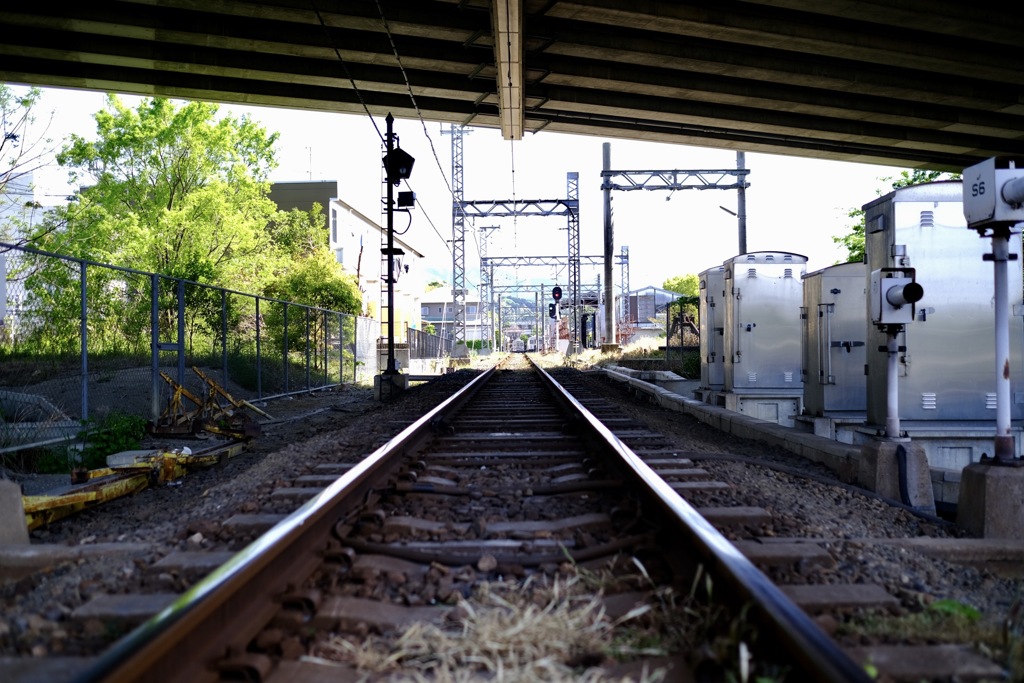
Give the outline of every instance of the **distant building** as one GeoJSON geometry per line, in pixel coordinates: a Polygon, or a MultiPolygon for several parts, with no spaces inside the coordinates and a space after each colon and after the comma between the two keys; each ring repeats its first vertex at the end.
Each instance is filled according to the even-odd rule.
{"type": "MultiPolygon", "coordinates": [[[[381,251],[387,242],[387,230],[342,200],[334,197],[327,206],[330,249],[345,271],[356,276],[363,299],[364,314],[385,321],[379,312],[386,303],[386,283],[388,264],[381,251]]],[[[420,298],[425,286],[424,281],[423,254],[398,237],[394,237],[394,246],[404,252],[394,257],[395,332],[397,338],[403,338],[406,327],[420,330],[420,298]]]]}
{"type": "MultiPolygon", "coordinates": [[[[440,336],[450,338],[454,337],[454,310],[455,304],[452,300],[450,288],[438,288],[425,293],[422,297],[420,304],[420,317],[424,326],[428,324],[433,326],[436,334],[440,336]]],[[[483,322],[481,302],[477,299],[467,298],[465,302],[465,341],[475,341],[483,339],[483,322]]]]}
{"type": "Polygon", "coordinates": [[[269,197],[282,211],[290,211],[296,209],[307,212],[311,210],[314,203],[319,203],[326,220],[329,205],[331,200],[339,196],[338,187],[338,181],[312,181],[278,182],[271,185],[269,197]]]}
{"type": "MultiPolygon", "coordinates": [[[[643,338],[664,336],[666,328],[666,310],[668,305],[678,299],[680,295],[676,292],[651,286],[628,292],[627,302],[627,317],[621,324],[623,337],[628,334],[631,338],[621,340],[625,343],[643,338]]],[[[621,310],[621,294],[616,301],[617,310],[621,310]]]]}
{"type": "Polygon", "coordinates": [[[8,180],[0,189],[0,241],[15,242],[24,237],[23,231],[31,227],[41,220],[45,211],[56,205],[49,196],[42,192],[36,187],[33,174],[29,172],[8,180]]]}
{"type": "MultiPolygon", "coordinates": [[[[339,198],[337,181],[276,182],[271,186],[270,197],[282,211],[295,209],[310,211],[314,203],[320,203],[326,218],[329,249],[345,272],[355,276],[362,296],[362,314],[386,322],[387,318],[380,313],[386,305],[386,281],[388,265],[380,250],[386,243],[386,229],[339,198]]],[[[395,281],[394,286],[395,329],[396,341],[404,340],[406,327],[416,329],[420,327],[419,298],[424,288],[424,269],[420,266],[424,255],[397,236],[394,245],[405,253],[395,257],[394,264],[395,281]]]]}

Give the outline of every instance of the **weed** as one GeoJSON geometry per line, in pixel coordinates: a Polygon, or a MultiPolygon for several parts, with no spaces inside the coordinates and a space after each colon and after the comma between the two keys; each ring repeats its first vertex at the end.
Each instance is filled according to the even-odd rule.
{"type": "Polygon", "coordinates": [[[953,600],[936,600],[922,610],[896,616],[873,613],[854,616],[851,620],[840,627],[840,635],[854,634],[871,637],[886,642],[917,641],[935,643],[953,643],[976,642],[994,651],[1001,649],[1003,638],[999,631],[981,620],[981,615],[975,608],[953,600]]]}
{"type": "Polygon", "coordinates": [[[117,412],[112,412],[99,422],[86,422],[79,438],[86,444],[81,453],[81,467],[92,469],[105,466],[106,456],[122,451],[139,448],[141,439],[145,433],[145,420],[138,416],[117,412]]]}

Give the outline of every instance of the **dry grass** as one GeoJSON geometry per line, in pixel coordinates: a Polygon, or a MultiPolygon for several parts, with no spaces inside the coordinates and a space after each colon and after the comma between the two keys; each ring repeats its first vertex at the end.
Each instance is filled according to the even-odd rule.
{"type": "Polygon", "coordinates": [[[577,573],[550,583],[537,582],[484,584],[471,599],[461,601],[445,625],[416,624],[394,637],[334,635],[314,649],[314,657],[349,663],[368,675],[384,676],[387,680],[414,683],[455,683],[484,680],[507,682],[598,683],[609,681],[656,683],[666,680],[666,670],[645,668],[639,678],[610,677],[603,665],[668,655],[715,661],[716,669],[733,671],[732,680],[748,681],[754,668],[745,641],[752,635],[744,617],[731,618],[723,608],[694,598],[699,593],[710,595],[712,586],[706,575],[698,574],[687,596],[653,584],[641,563],[632,560],[639,573],[626,576],[577,569],[577,573]],[[605,611],[602,596],[606,593],[641,590],[648,594],[648,600],[614,620],[605,611]]]}
{"type": "MultiPolygon", "coordinates": [[[[625,658],[651,654],[666,654],[661,647],[640,647],[629,638],[625,626],[648,615],[652,608],[641,607],[614,621],[607,617],[600,594],[594,595],[588,583],[576,576],[547,585],[486,584],[469,600],[462,600],[445,626],[417,623],[396,638],[374,637],[356,640],[336,635],[322,645],[316,655],[327,659],[347,661],[366,673],[389,674],[388,680],[413,682],[450,683],[485,679],[515,683],[531,681],[596,683],[609,680],[597,665],[616,655],[625,658]]],[[[636,683],[654,683],[664,680],[664,671],[651,671],[636,683]]]]}

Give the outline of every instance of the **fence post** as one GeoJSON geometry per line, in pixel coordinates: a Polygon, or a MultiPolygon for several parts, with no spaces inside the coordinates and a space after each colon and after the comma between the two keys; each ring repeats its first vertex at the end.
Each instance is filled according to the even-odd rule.
{"type": "Polygon", "coordinates": [[[228,361],[227,338],[228,331],[227,318],[227,291],[222,289],[221,292],[221,323],[222,345],[222,378],[223,386],[227,389],[228,377],[228,361]]]}
{"type": "Polygon", "coordinates": [[[261,399],[263,394],[262,389],[262,368],[261,345],[261,318],[260,305],[261,297],[255,296],[256,326],[255,332],[256,354],[257,397],[261,399]]]}
{"type": "Polygon", "coordinates": [[[289,370],[289,317],[288,315],[289,307],[286,302],[282,304],[284,308],[283,321],[283,361],[284,365],[283,369],[284,383],[283,393],[287,393],[290,391],[289,370]]]}
{"type": "Polygon", "coordinates": [[[84,261],[80,261],[80,337],[81,371],[82,378],[81,385],[81,419],[84,421],[88,419],[89,410],[88,405],[88,325],[87,282],[87,266],[84,261]]]}
{"type": "MultiPolygon", "coordinates": [[[[340,381],[344,383],[344,349],[346,344],[344,334],[344,322],[346,315],[339,313],[339,373],[340,381]]],[[[355,367],[355,350],[353,350],[353,370],[355,367]]],[[[355,372],[353,372],[353,382],[354,380],[355,372]]]]}
{"type": "Polygon", "coordinates": [[[159,276],[151,273],[150,277],[151,315],[151,418],[155,425],[160,415],[160,366],[159,357],[160,351],[159,306],[159,276]]]}
{"type": "Polygon", "coordinates": [[[185,365],[185,281],[182,279],[177,279],[177,292],[178,296],[177,307],[177,332],[178,372],[177,380],[180,385],[184,386],[185,365]]]}
{"type": "Polygon", "coordinates": [[[309,391],[311,383],[311,343],[312,329],[310,319],[310,307],[305,307],[305,383],[305,389],[309,391]]]}

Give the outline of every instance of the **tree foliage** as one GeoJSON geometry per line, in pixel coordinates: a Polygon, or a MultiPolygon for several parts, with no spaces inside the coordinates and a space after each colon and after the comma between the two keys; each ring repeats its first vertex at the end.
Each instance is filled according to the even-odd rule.
{"type": "MultiPolygon", "coordinates": [[[[865,211],[861,208],[854,208],[849,211],[848,218],[856,222],[847,226],[847,231],[844,235],[832,237],[834,242],[847,250],[845,262],[860,262],[865,260],[865,211]]],[[[881,178],[880,182],[889,183],[892,191],[915,185],[943,180],[957,180],[961,178],[961,174],[919,169],[908,170],[904,169],[898,176],[881,178]]],[[[877,194],[881,196],[882,192],[878,190],[877,194]]]]}
{"type": "Polygon", "coordinates": [[[53,151],[53,144],[47,133],[52,117],[41,128],[37,123],[37,112],[42,93],[39,88],[30,88],[22,93],[4,84],[0,84],[0,214],[5,217],[0,229],[0,239],[7,240],[19,239],[31,223],[33,215],[42,208],[34,202],[30,180],[34,172],[44,167],[53,151]]]}
{"type": "MultiPolygon", "coordinates": [[[[177,105],[165,99],[145,99],[132,109],[114,95],[108,96],[104,109],[93,115],[98,129],[94,141],[73,134],[56,158],[83,187],[74,201],[53,211],[30,233],[33,246],[61,254],[153,273],[169,278],[290,299],[302,304],[358,312],[359,290],[341,274],[328,251],[325,217],[319,205],[308,211],[280,212],[269,196],[269,174],[276,164],[273,146],[277,136],[246,117],[219,116],[217,105],[195,101],[177,105]]],[[[49,324],[40,334],[72,344],[77,335],[77,264],[27,256],[25,284],[34,310],[48,311],[54,320],[68,319],[68,325],[49,324]]],[[[111,269],[89,268],[90,305],[98,301],[123,323],[119,328],[133,338],[123,343],[138,345],[150,316],[149,290],[137,287],[130,276],[111,269]]],[[[229,326],[255,319],[254,305],[228,300],[217,290],[188,284],[184,292],[188,347],[193,350],[200,339],[217,347],[222,341],[225,309],[229,326]]],[[[161,283],[160,300],[161,330],[172,327],[177,308],[175,288],[161,283]]]]}
{"type": "Polygon", "coordinates": [[[266,290],[266,294],[270,297],[339,312],[357,314],[361,307],[361,300],[352,276],[343,273],[341,267],[326,250],[314,252],[276,279],[266,290]]]}
{"type": "Polygon", "coordinates": [[[691,274],[675,276],[666,279],[663,284],[663,289],[671,291],[687,296],[697,296],[699,291],[699,279],[697,275],[691,274]]]}
{"type": "Polygon", "coordinates": [[[269,196],[268,172],[276,165],[272,148],[277,137],[247,118],[217,117],[218,106],[210,103],[190,102],[179,107],[165,99],[143,99],[135,110],[128,107],[115,95],[109,95],[104,109],[95,114],[97,138],[92,141],[73,134],[58,156],[58,162],[69,170],[73,181],[95,181],[81,190],[78,201],[54,217],[56,221],[35,235],[36,246],[66,254],[212,284],[248,289],[258,288],[270,278],[276,252],[268,228],[277,211],[269,196]]]}
{"type": "MultiPolygon", "coordinates": [[[[692,274],[666,278],[662,288],[680,294],[674,305],[678,304],[683,315],[692,320],[697,318],[699,306],[699,276],[692,274]]],[[[675,334],[682,334],[682,327],[669,331],[670,338],[675,334]]],[[[676,318],[673,327],[677,327],[681,323],[681,319],[676,318]]]]}

